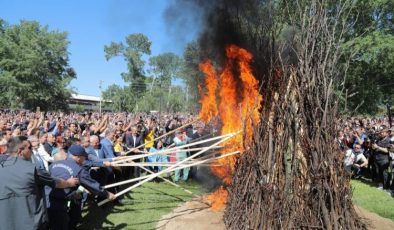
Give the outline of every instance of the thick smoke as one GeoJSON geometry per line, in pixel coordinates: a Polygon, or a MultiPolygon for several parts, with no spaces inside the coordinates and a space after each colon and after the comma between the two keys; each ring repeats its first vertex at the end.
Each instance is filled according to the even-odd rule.
{"type": "MultiPolygon", "coordinates": [[[[171,30],[176,31],[180,34],[184,34],[188,27],[185,23],[189,22],[191,18],[198,23],[200,32],[197,41],[201,49],[202,59],[211,59],[218,71],[224,66],[226,59],[225,49],[228,45],[233,44],[245,49],[252,53],[253,57],[252,67],[255,77],[262,83],[264,89],[265,80],[271,72],[274,58],[273,55],[275,46],[270,34],[272,30],[272,24],[273,13],[270,8],[271,1],[257,0],[175,0],[166,11],[165,15],[167,23],[171,30]]],[[[202,170],[199,169],[197,177],[205,180],[213,177],[202,170]]],[[[238,77],[239,75],[238,70],[234,67],[233,74],[238,84],[238,89],[242,89],[241,81],[238,77]]],[[[208,180],[209,187],[212,187],[212,183],[217,183],[216,178],[214,181],[208,180]]],[[[267,98],[269,94],[268,90],[262,97],[267,98]]]]}
{"type": "Polygon", "coordinates": [[[263,85],[274,64],[277,57],[273,57],[277,50],[273,33],[272,35],[273,19],[276,15],[273,11],[273,1],[265,0],[175,0],[166,11],[165,15],[167,24],[173,31],[178,31],[180,35],[189,28],[185,24],[190,18],[199,23],[193,24],[201,27],[197,30],[200,32],[197,40],[199,44],[204,58],[209,58],[219,67],[223,66],[225,59],[225,47],[230,44],[233,44],[246,49],[254,55],[252,66],[256,77],[263,85]]]}

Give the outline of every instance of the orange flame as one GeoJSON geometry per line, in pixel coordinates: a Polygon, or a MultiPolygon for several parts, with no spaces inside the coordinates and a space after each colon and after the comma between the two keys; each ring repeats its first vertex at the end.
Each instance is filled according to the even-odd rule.
{"type": "MultiPolygon", "coordinates": [[[[254,78],[250,65],[253,56],[246,50],[231,44],[226,49],[227,60],[223,70],[220,74],[219,103],[219,113],[222,123],[221,134],[226,134],[244,129],[244,136],[238,135],[228,141],[226,146],[221,153],[225,153],[239,150],[242,154],[245,146],[249,145],[252,139],[253,131],[253,126],[259,125],[259,111],[261,107],[262,97],[259,93],[258,86],[259,82],[254,78]],[[240,76],[236,80],[233,74],[236,67],[240,76]]],[[[216,89],[218,84],[216,74],[210,61],[206,61],[199,66],[206,76],[207,94],[204,94],[201,101],[202,105],[200,113],[200,118],[207,122],[218,114],[217,105],[216,89]]],[[[232,174],[234,171],[237,157],[233,156],[220,159],[218,163],[224,166],[211,168],[212,172],[223,180],[224,184],[228,185],[231,184],[232,174]]],[[[227,199],[228,192],[222,187],[208,197],[213,203],[217,209],[223,206],[227,199]]]]}
{"type": "Polygon", "coordinates": [[[228,192],[222,185],[219,189],[212,193],[207,196],[207,198],[210,202],[211,200],[211,206],[213,210],[218,211],[222,209],[227,201],[228,197],[228,192]]]}
{"type": "MultiPolygon", "coordinates": [[[[218,83],[216,78],[216,74],[214,69],[210,61],[208,60],[199,65],[200,70],[207,76],[205,80],[207,91],[205,95],[204,93],[200,101],[200,102],[202,106],[199,116],[203,121],[208,121],[212,119],[214,117],[218,115],[218,111],[216,103],[216,91],[218,83]]],[[[202,93],[202,90],[199,86],[200,93],[202,93]]]]}

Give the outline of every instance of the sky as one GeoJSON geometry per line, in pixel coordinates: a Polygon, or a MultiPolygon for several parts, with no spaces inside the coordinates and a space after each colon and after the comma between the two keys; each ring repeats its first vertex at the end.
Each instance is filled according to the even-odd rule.
{"type": "Polygon", "coordinates": [[[11,24],[17,24],[22,20],[36,20],[43,26],[47,25],[50,30],[68,32],[70,65],[77,72],[77,78],[71,81],[71,86],[80,94],[100,96],[99,84],[101,79],[103,91],[111,84],[125,85],[120,74],[127,71],[127,64],[120,56],[106,61],[103,47],[113,42],[124,42],[127,35],[134,33],[144,33],[152,42],[152,56],[165,52],[173,52],[181,56],[187,43],[196,38],[198,33],[198,28],[196,20],[187,20],[187,27],[178,31],[173,29],[173,25],[164,19],[164,12],[173,0],[79,0],[40,0],[36,1],[6,0],[0,0],[0,18],[11,24]]]}

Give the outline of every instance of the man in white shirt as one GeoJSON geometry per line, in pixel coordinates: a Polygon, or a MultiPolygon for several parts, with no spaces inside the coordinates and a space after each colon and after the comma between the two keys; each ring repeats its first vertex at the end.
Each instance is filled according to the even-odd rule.
{"type": "Polygon", "coordinates": [[[364,167],[366,169],[368,165],[368,161],[364,155],[360,144],[355,144],[353,150],[349,149],[346,152],[345,162],[345,166],[346,170],[351,171],[353,175],[351,175],[355,178],[359,178],[362,176],[364,167]]]}

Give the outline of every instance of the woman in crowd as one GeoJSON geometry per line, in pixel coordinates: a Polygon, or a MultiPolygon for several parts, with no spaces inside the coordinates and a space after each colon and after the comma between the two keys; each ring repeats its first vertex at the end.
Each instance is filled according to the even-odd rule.
{"type": "MultiPolygon", "coordinates": [[[[168,162],[168,156],[166,155],[158,154],[156,155],[152,155],[147,157],[148,162],[152,162],[155,163],[155,162],[166,163],[168,162]]],[[[162,140],[158,140],[155,146],[150,148],[150,153],[161,153],[159,152],[165,150],[165,148],[163,146],[163,142],[162,140]]],[[[155,167],[151,167],[151,170],[155,172],[161,171],[163,168],[163,166],[153,166],[155,167]]]]}

